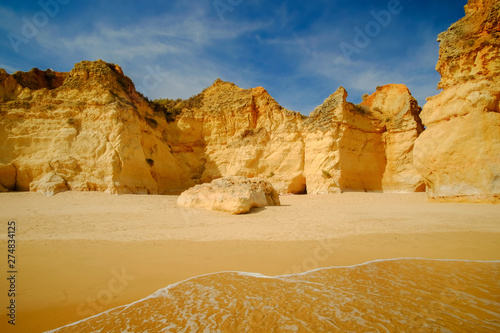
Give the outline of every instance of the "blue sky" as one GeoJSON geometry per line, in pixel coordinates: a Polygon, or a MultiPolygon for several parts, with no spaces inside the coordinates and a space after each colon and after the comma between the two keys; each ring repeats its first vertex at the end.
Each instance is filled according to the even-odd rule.
{"type": "Polygon", "coordinates": [[[408,86],[421,105],[425,104],[425,98],[437,94],[436,86],[440,75],[434,70],[438,57],[439,45],[436,41],[437,35],[463,16],[466,0],[354,0],[346,1],[332,0],[288,1],[256,0],[174,0],[170,1],[92,0],[47,0],[35,1],[3,0],[0,4],[0,67],[11,73],[18,70],[26,71],[34,67],[68,72],[79,61],[100,59],[120,65],[142,93],[151,98],[185,98],[198,93],[218,78],[235,83],[244,88],[263,86],[284,107],[307,115],[340,86],[344,86],[349,94],[348,101],[360,103],[362,94],[375,92],[376,86],[391,83],[402,83],[408,86]]]}

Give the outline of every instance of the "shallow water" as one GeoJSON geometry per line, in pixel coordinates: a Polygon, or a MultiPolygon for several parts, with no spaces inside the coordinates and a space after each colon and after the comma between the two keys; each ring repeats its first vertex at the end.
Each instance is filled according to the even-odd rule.
{"type": "Polygon", "coordinates": [[[114,309],[82,321],[59,329],[52,332],[500,332],[500,262],[449,261],[416,259],[398,259],[372,262],[350,267],[333,267],[295,275],[272,277],[240,272],[223,272],[196,277],[167,287],[140,301],[114,309]]]}

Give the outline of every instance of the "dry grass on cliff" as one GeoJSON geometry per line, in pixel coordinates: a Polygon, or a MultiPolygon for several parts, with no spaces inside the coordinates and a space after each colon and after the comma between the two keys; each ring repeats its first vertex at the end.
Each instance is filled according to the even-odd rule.
{"type": "Polygon", "coordinates": [[[184,100],[179,98],[174,100],[175,99],[157,99],[149,102],[152,109],[156,112],[163,112],[168,122],[174,121],[177,116],[185,109],[199,108],[203,105],[204,89],[200,94],[194,95],[189,98],[184,100]]]}

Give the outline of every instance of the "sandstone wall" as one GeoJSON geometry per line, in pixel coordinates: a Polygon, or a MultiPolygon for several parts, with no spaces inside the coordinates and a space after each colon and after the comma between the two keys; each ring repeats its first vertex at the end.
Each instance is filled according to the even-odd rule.
{"type": "Polygon", "coordinates": [[[302,175],[304,151],[300,128],[302,119],[301,115],[284,109],[263,88],[241,89],[233,84],[218,80],[210,87],[204,91],[202,106],[193,110],[185,110],[167,129],[167,140],[172,144],[174,155],[184,163],[194,176],[196,182],[209,182],[214,179],[225,176],[263,177],[269,179],[281,193],[300,193],[305,191],[305,180],[302,175]]]}
{"type": "Polygon", "coordinates": [[[169,114],[137,93],[131,80],[126,77],[119,66],[99,61],[78,63],[70,73],[34,70],[9,74],[0,68],[0,191],[34,190],[49,194],[65,190],[96,190],[111,193],[165,193],[181,190],[225,176],[266,177],[280,193],[337,193],[347,191],[409,192],[426,190],[432,199],[446,201],[500,202],[500,2],[493,0],[470,0],[465,8],[466,16],[440,35],[440,57],[436,67],[442,77],[439,86],[444,91],[430,98],[422,111],[405,85],[389,85],[381,87],[358,106],[347,102],[347,92],[341,87],[307,117],[283,108],[262,88],[242,89],[230,83],[218,80],[199,95],[195,105],[188,105],[178,112],[169,114]]]}
{"type": "Polygon", "coordinates": [[[336,193],[344,191],[416,191],[421,181],[412,166],[411,152],[415,138],[419,135],[418,120],[418,107],[405,86],[390,85],[374,93],[363,105],[357,106],[347,102],[347,92],[341,87],[308,117],[284,109],[262,88],[242,89],[231,83],[218,80],[195,98],[197,102],[186,106],[177,113],[169,114],[137,93],[131,80],[125,76],[119,66],[99,61],[94,62],[82,61],[69,73],[33,70],[27,73],[8,74],[0,70],[0,190],[35,190],[49,195],[65,190],[96,190],[111,193],[166,193],[181,190],[225,176],[261,177],[269,180],[280,193],[336,193]]]}
{"type": "Polygon", "coordinates": [[[372,125],[371,118],[366,115],[363,109],[356,107],[346,101],[347,93],[341,86],[336,92],[326,99],[324,103],[313,111],[306,123],[307,129],[305,134],[306,146],[306,153],[304,174],[307,180],[308,193],[314,194],[333,193],[339,193],[343,191],[382,191],[380,181],[385,163],[385,155],[383,146],[381,142],[381,132],[372,125]]]}
{"type": "Polygon", "coordinates": [[[307,128],[305,136],[306,150],[304,174],[307,180],[308,193],[336,193],[349,191],[412,192],[424,190],[422,178],[413,166],[412,150],[414,142],[423,129],[419,117],[420,109],[416,101],[405,86],[392,84],[380,88],[359,105],[346,102],[347,94],[344,88],[340,88],[312,113],[306,122],[307,128]]]}
{"type": "Polygon", "coordinates": [[[406,86],[401,84],[393,84],[379,87],[377,91],[360,104],[366,108],[371,115],[377,120],[376,127],[383,130],[381,140],[385,148],[385,153],[386,163],[383,175],[381,181],[382,187],[384,192],[406,192],[425,191],[425,186],[421,176],[413,165],[413,148],[415,140],[420,136],[424,129],[420,117],[421,108],[418,106],[418,102],[412,97],[410,92],[406,86]]]}
{"type": "Polygon", "coordinates": [[[427,183],[429,196],[435,200],[448,201],[500,202],[500,18],[500,2],[493,0],[472,0],[465,6],[466,16],[440,35],[438,39],[441,43],[440,57],[436,67],[442,77],[438,87],[444,89],[439,95],[429,98],[421,115],[423,122],[427,129],[416,141],[414,152],[415,165],[427,183]]]}
{"type": "MultiPolygon", "coordinates": [[[[161,123],[161,117],[156,116],[133,88],[133,84],[124,76],[119,67],[99,61],[94,63],[84,62],[76,65],[62,85],[54,89],[32,87],[24,87],[18,83],[7,82],[10,90],[17,93],[14,100],[0,104],[0,163],[13,165],[16,170],[15,190],[29,190],[32,183],[37,181],[47,174],[54,173],[65,180],[68,189],[106,191],[110,193],[161,193],[169,189],[182,186],[182,180],[178,177],[180,170],[161,134],[153,129],[145,120],[147,116],[161,123]]],[[[7,81],[12,81],[10,76],[3,81],[5,87],[7,81]]]]}

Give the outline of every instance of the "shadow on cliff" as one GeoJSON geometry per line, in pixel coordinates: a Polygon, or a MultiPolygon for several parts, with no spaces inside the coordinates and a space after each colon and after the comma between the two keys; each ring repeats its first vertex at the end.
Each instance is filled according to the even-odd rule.
{"type": "Polygon", "coordinates": [[[352,138],[348,138],[354,133],[350,131],[344,135],[340,141],[340,156],[341,174],[339,184],[342,192],[383,192],[383,178],[387,163],[385,152],[384,144],[382,140],[382,134],[378,133],[373,133],[371,140],[363,144],[361,151],[357,151],[353,145],[352,138]]]}
{"type": "MultiPolygon", "coordinates": [[[[371,125],[367,128],[355,128],[342,123],[343,129],[339,144],[340,177],[339,184],[341,192],[383,192],[383,178],[387,165],[386,150],[386,146],[383,139],[383,130],[371,125]]],[[[358,107],[348,102],[349,107],[343,109],[344,119],[352,118],[354,113],[357,113],[367,117],[371,117],[370,110],[358,107]]]]}
{"type": "Polygon", "coordinates": [[[178,188],[171,188],[164,192],[164,194],[173,195],[178,195],[184,191],[198,184],[210,182],[214,179],[221,177],[221,172],[217,164],[212,161],[207,151],[207,142],[203,134],[203,121],[188,117],[183,119],[181,124],[179,119],[168,120],[167,128],[165,130],[164,136],[173,156],[177,161],[182,171],[179,176],[182,186],[178,188]],[[190,128],[192,135],[186,135],[186,125],[190,128]],[[206,169],[209,165],[209,170],[206,169]]]}

